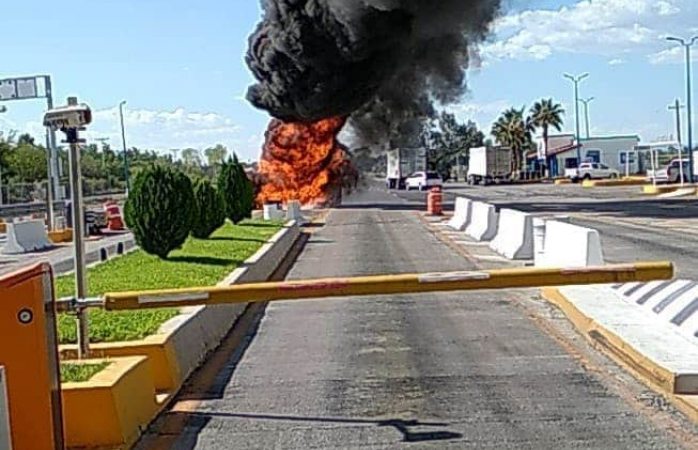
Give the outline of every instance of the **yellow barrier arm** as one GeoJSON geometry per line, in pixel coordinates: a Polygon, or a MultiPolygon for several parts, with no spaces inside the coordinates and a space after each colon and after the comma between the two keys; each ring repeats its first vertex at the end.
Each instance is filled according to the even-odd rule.
{"type": "Polygon", "coordinates": [[[661,280],[671,279],[674,273],[673,264],[669,262],[641,262],[633,264],[611,265],[594,267],[559,269],[525,268],[437,273],[386,275],[294,281],[242,284],[225,287],[210,287],[104,294],[102,306],[108,310],[122,310],[164,307],[178,307],[198,305],[208,305],[353,296],[364,296],[434,292],[480,290],[570,285],[579,285],[661,280]]]}

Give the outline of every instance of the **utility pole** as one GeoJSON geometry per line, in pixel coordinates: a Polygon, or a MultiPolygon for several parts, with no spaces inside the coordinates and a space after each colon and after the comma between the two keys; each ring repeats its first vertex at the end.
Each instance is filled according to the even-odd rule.
{"type": "Polygon", "coordinates": [[[689,40],[670,36],[666,38],[669,41],[679,43],[685,50],[686,84],[686,97],[687,119],[688,144],[689,166],[689,180],[693,183],[694,177],[693,139],[692,132],[692,94],[691,55],[691,48],[698,40],[698,36],[694,36],[689,40]]]}
{"type": "Polygon", "coordinates": [[[579,105],[579,83],[589,76],[589,73],[584,73],[580,75],[574,76],[566,73],[562,76],[572,81],[574,85],[574,94],[575,116],[576,123],[577,159],[577,168],[581,163],[581,145],[580,128],[579,105]]]}
{"type": "Polygon", "coordinates": [[[680,111],[684,106],[680,104],[680,99],[675,99],[675,105],[667,107],[670,110],[675,110],[676,114],[676,129],[678,146],[679,166],[679,174],[682,186],[684,182],[683,164],[682,149],[681,126],[680,111]]]}
{"type": "Polygon", "coordinates": [[[685,105],[681,105],[679,99],[675,99],[675,104],[667,106],[670,111],[673,110],[675,111],[675,117],[676,129],[677,141],[681,147],[682,143],[682,138],[681,123],[680,110],[685,108],[685,105]]]}
{"type": "Polygon", "coordinates": [[[124,173],[126,192],[127,197],[131,186],[129,186],[129,176],[128,161],[126,141],[125,132],[124,119],[123,108],[127,101],[121,101],[119,105],[120,119],[123,153],[124,173]]]}
{"type": "MultiPolygon", "coordinates": [[[[2,192],[2,166],[0,166],[0,206],[2,206],[4,204],[2,192]]],[[[4,113],[8,110],[7,109],[4,105],[0,105],[0,113],[4,113]]]]}
{"type": "Polygon", "coordinates": [[[585,112],[586,138],[589,139],[590,137],[590,124],[589,107],[589,103],[591,103],[594,99],[595,101],[595,97],[590,97],[586,99],[579,99],[580,103],[581,101],[584,106],[585,112]]]}

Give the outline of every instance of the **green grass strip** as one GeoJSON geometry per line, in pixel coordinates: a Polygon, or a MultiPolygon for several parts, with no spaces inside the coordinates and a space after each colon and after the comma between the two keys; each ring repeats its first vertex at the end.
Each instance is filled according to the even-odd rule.
{"type": "MultiPolygon", "coordinates": [[[[168,260],[163,260],[139,250],[88,269],[87,276],[89,296],[98,296],[108,292],[205,286],[214,285],[256,252],[262,245],[282,227],[282,223],[274,223],[250,220],[237,225],[227,223],[208,239],[202,240],[190,238],[181,249],[172,252],[168,260]]],[[[90,343],[138,340],[155,333],[162,324],[179,313],[176,308],[110,312],[94,309],[89,311],[89,325],[90,343]]],[[[76,342],[75,316],[60,315],[58,324],[59,342],[64,344],[76,342]]],[[[68,275],[56,278],[56,296],[61,297],[74,296],[74,275],[68,275]]]]}
{"type": "Polygon", "coordinates": [[[69,363],[63,362],[60,366],[61,383],[74,382],[85,382],[90,380],[94,375],[103,370],[111,363],[105,362],[93,364],[69,363]]]}

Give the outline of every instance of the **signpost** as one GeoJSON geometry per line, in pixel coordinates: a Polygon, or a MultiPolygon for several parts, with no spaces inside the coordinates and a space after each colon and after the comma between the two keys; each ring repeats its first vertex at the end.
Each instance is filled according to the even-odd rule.
{"type": "MultiPolygon", "coordinates": [[[[38,76],[19,77],[0,80],[0,102],[4,101],[25,100],[44,98],[47,100],[47,109],[53,109],[53,98],[51,80],[50,76],[44,75],[38,76]],[[43,81],[43,92],[40,88],[43,81]]],[[[54,200],[62,200],[58,175],[58,160],[56,146],[56,139],[55,130],[47,130],[47,165],[48,169],[47,198],[47,218],[49,230],[53,230],[55,221],[54,206],[54,200]]]]}

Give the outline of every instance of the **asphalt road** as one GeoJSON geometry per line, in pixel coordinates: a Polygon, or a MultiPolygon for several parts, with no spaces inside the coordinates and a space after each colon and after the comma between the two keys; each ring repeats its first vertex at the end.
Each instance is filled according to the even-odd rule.
{"type": "MultiPolygon", "coordinates": [[[[450,205],[457,194],[494,204],[499,208],[512,208],[534,213],[570,215],[572,223],[597,229],[600,233],[605,259],[611,263],[645,260],[669,260],[676,263],[678,277],[698,280],[698,201],[698,197],[667,199],[642,196],[640,186],[585,189],[578,185],[534,185],[471,186],[461,185],[447,185],[445,193],[450,205]]],[[[403,191],[398,195],[414,206],[423,205],[427,194],[414,191],[408,193],[403,191]]]]}
{"type": "MultiPolygon", "coordinates": [[[[211,449],[448,448],[528,448],[532,449],[593,448],[613,449],[678,448],[674,438],[638,409],[619,396],[595,370],[591,370],[530,320],[514,302],[520,293],[503,293],[406,295],[389,298],[372,297],[276,303],[269,305],[256,333],[243,355],[236,354],[219,374],[207,398],[190,415],[186,427],[172,448],[180,450],[211,449]]],[[[325,227],[315,232],[291,272],[289,278],[473,269],[466,261],[426,231],[416,214],[394,197],[376,188],[348,198],[344,208],[332,211],[325,227]]]]}

